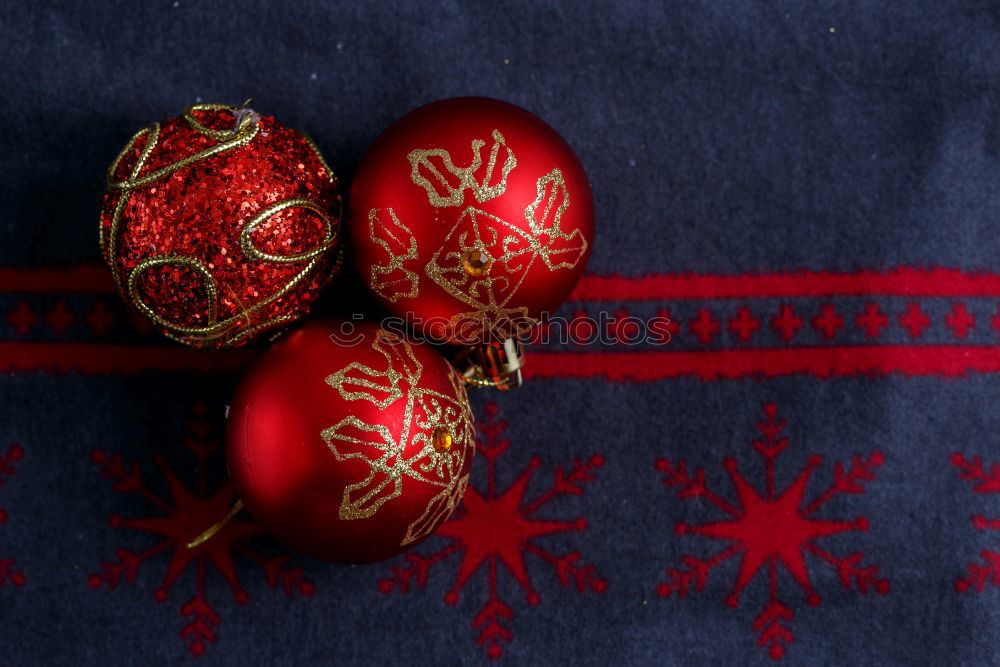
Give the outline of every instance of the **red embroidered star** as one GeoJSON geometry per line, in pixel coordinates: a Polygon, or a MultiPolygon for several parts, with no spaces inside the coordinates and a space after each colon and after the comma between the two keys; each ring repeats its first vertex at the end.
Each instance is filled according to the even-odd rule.
{"type": "Polygon", "coordinates": [[[928,315],[922,311],[919,303],[912,302],[907,305],[907,310],[899,316],[898,320],[902,326],[907,329],[910,338],[919,338],[926,327],[930,325],[930,319],[928,315]]]}
{"type": "Polygon", "coordinates": [[[668,344],[680,331],[680,324],[673,319],[670,309],[666,307],[659,307],[656,312],[656,317],[662,320],[657,327],[651,330],[650,342],[657,344],[668,344]]]}
{"type": "Polygon", "coordinates": [[[820,312],[812,320],[813,325],[816,330],[820,332],[825,339],[829,340],[834,338],[839,330],[844,326],[844,317],[836,311],[835,306],[831,303],[824,303],[820,308],[820,312]]]}
{"type": "Polygon", "coordinates": [[[75,315],[65,300],[58,300],[52,307],[46,316],[46,321],[49,325],[54,333],[59,336],[65,336],[76,319],[75,315]]]}
{"type": "Polygon", "coordinates": [[[881,330],[889,324],[889,318],[881,311],[876,303],[872,302],[868,302],[862,312],[857,315],[856,320],[857,324],[864,332],[866,338],[875,338],[879,337],[881,330]]]}
{"type": "Polygon", "coordinates": [[[132,529],[155,535],[159,538],[153,546],[136,554],[122,547],[116,550],[116,560],[102,562],[100,572],[89,575],[89,585],[95,589],[104,586],[114,590],[123,579],[129,583],[134,583],[141,565],[162,552],[169,552],[170,558],[162,583],[154,592],[156,601],[165,602],[177,578],[192,565],[198,574],[195,595],[180,607],[180,613],[187,621],[180,634],[194,656],[203,655],[207,642],[217,641],[216,629],[221,623],[221,616],[205,596],[208,565],[212,565],[230,583],[237,604],[245,604],[249,599],[236,574],[233,555],[236,551],[262,567],[268,587],[274,588],[280,585],[289,596],[299,593],[308,596],[315,591],[314,585],[304,578],[301,568],[284,568],[289,556],[281,555],[269,557],[243,542],[262,533],[262,527],[252,522],[236,518],[224,522],[210,538],[195,546],[187,545],[228,516],[236,500],[232,485],[228,482],[214,492],[208,491],[207,460],[220,449],[221,445],[204,418],[204,408],[196,405],[195,418],[186,423],[191,434],[182,442],[197,458],[198,492],[191,491],[159,456],[156,462],[167,482],[172,501],[165,500],[144,483],[139,462],[127,466],[120,455],[94,451],[91,459],[100,466],[102,476],[113,481],[115,491],[139,494],[159,510],[159,515],[140,518],[123,518],[113,513],[109,519],[112,526],[132,529]]]}
{"type": "Polygon", "coordinates": [[[8,311],[6,321],[15,329],[16,333],[22,336],[28,334],[38,321],[38,316],[26,301],[20,300],[16,307],[8,311]]]}
{"type": "Polygon", "coordinates": [[[778,332],[783,341],[791,341],[803,324],[802,318],[797,315],[791,305],[786,303],[781,305],[778,312],[771,320],[772,329],[778,332]]]}
{"type": "Polygon", "coordinates": [[[86,313],[85,319],[93,334],[97,336],[102,336],[106,334],[115,321],[115,317],[105,301],[98,299],[86,313]]]}
{"type": "MultiPolygon", "coordinates": [[[[988,584],[995,587],[1000,586],[1000,552],[984,548],[980,553],[983,562],[971,562],[967,564],[967,575],[956,578],[955,589],[959,592],[983,592],[988,584]]],[[[969,459],[960,453],[954,453],[951,459],[952,464],[960,470],[960,478],[974,482],[973,491],[980,494],[1000,493],[1000,463],[996,462],[991,463],[988,470],[984,467],[981,457],[977,455],[969,459]]],[[[986,517],[982,515],[976,515],[972,517],[973,526],[979,530],[1000,531],[1000,519],[986,517]]]]}
{"type": "Polygon", "coordinates": [[[593,471],[603,465],[603,457],[595,454],[586,461],[575,460],[567,472],[561,465],[556,468],[552,485],[535,499],[528,501],[525,496],[529,481],[541,464],[541,460],[535,456],[513,483],[502,492],[497,489],[496,462],[509,446],[509,440],[502,436],[508,422],[497,418],[498,406],[491,402],[486,405],[486,419],[478,425],[486,439],[477,441],[478,457],[485,459],[487,484],[485,492],[469,485],[458,515],[441,526],[435,534],[450,540],[450,544],[427,555],[410,552],[404,556],[404,562],[391,566],[391,576],[378,581],[379,590],[387,594],[396,589],[405,594],[413,587],[422,588],[426,585],[431,567],[456,553],[462,554],[454,584],[445,596],[446,604],[455,604],[469,579],[481,569],[486,569],[490,595],[472,623],[480,631],[476,642],[485,647],[488,657],[499,658],[503,651],[502,642],[513,641],[513,633],[506,623],[513,619],[514,611],[498,594],[499,564],[503,565],[520,585],[530,605],[538,604],[542,598],[531,582],[525,555],[530,554],[549,564],[554,569],[562,587],[574,585],[580,593],[590,590],[602,593],[606,590],[606,581],[598,576],[594,565],[581,563],[581,554],[576,551],[557,556],[534,541],[547,535],[584,530],[588,524],[583,517],[572,520],[549,520],[536,518],[535,514],[558,496],[583,494],[583,483],[595,480],[593,471]]]}
{"type": "Polygon", "coordinates": [[[997,312],[990,318],[991,326],[995,331],[1000,332],[1000,307],[998,307],[997,312]]]}
{"type": "Polygon", "coordinates": [[[729,322],[729,328],[737,337],[742,342],[746,342],[750,340],[752,336],[760,327],[760,321],[752,313],[749,307],[744,305],[739,308],[736,315],[729,322]]]}
{"type": "Polygon", "coordinates": [[[712,312],[707,308],[699,308],[697,317],[690,322],[689,327],[701,343],[706,344],[711,343],[715,335],[720,331],[721,327],[720,323],[712,317],[712,312]]]}
{"type": "Polygon", "coordinates": [[[951,328],[956,338],[966,338],[968,334],[969,329],[973,328],[975,323],[975,318],[967,309],[964,303],[955,303],[945,319],[946,325],[951,328]]]}
{"type": "MultiPolygon", "coordinates": [[[[0,454],[0,486],[4,485],[8,478],[15,474],[14,463],[22,459],[24,454],[23,449],[15,444],[10,446],[5,454],[0,454]]],[[[15,558],[0,558],[0,586],[5,585],[8,581],[14,585],[20,587],[26,582],[23,572],[15,569],[15,558]]],[[[0,523],[5,523],[8,517],[6,510],[0,508],[0,523]]]]}
{"type": "Polygon", "coordinates": [[[708,488],[703,467],[698,467],[690,474],[684,459],[675,464],[661,458],[656,464],[666,486],[677,489],[680,498],[704,498],[727,515],[727,519],[703,524],[677,523],[676,530],[679,535],[699,534],[728,542],[727,547],[706,559],[684,555],[681,566],[666,569],[666,579],[657,586],[657,595],[685,597],[692,589],[703,591],[712,568],[732,557],[740,555],[740,569],[732,589],[724,603],[737,608],[742,593],[753,578],[766,567],[768,577],[769,603],[752,623],[758,632],[758,644],[767,647],[771,658],[780,659],[794,636],[788,625],[794,617],[793,609],[778,599],[778,579],[779,565],[784,567],[805,593],[807,605],[820,605],[821,599],[812,582],[807,554],[817,557],[835,569],[844,587],[883,594],[889,591],[889,581],[878,576],[878,565],[861,566],[861,553],[840,557],[820,547],[816,541],[831,535],[868,530],[868,519],[834,520],[815,515],[833,496],[842,493],[864,493],[862,482],[875,479],[874,469],[883,464],[883,455],[877,452],[863,458],[855,455],[849,469],[839,462],[834,466],[834,479],[830,486],[807,502],[806,492],[811,475],[821,462],[821,456],[813,455],[790,485],[779,493],[776,488],[775,460],[789,445],[788,437],[782,434],[788,422],[778,418],[776,404],[764,404],[764,419],[756,424],[763,437],[752,439],[753,449],[763,458],[766,483],[762,493],[740,474],[735,459],[727,458],[723,464],[730,476],[737,500],[735,505],[708,488]]]}

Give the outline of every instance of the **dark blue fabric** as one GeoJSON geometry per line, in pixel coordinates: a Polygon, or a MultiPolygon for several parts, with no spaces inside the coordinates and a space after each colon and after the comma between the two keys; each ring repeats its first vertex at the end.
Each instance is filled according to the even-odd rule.
{"type": "MultiPolygon", "coordinates": [[[[434,99],[470,94],[508,99],[546,118],[579,153],[593,184],[598,223],[590,273],[632,276],[678,272],[732,274],[799,269],[846,271],[908,267],[1000,272],[1000,10],[984,2],[741,2],[215,3],[7,2],[0,11],[0,268],[60,267],[97,263],[97,218],[107,165],[135,130],[198,101],[243,102],[313,136],[346,182],[376,134],[405,111],[434,99]]],[[[578,552],[608,586],[604,592],[561,585],[556,568],[535,552],[524,556],[537,604],[501,563],[495,594],[513,609],[500,660],[514,664],[771,664],[752,622],[770,600],[766,566],[743,591],[736,610],[723,604],[740,570],[738,557],[713,568],[702,591],[662,599],[656,586],[686,553],[706,557],[721,550],[717,540],[675,532],[677,521],[699,524],[726,518],[705,498],[684,500],[662,484],[657,458],[704,467],[708,485],[733,504],[738,500],[722,461],[734,456],[742,477],[763,490],[766,468],[752,446],[765,402],[775,402],[791,444],[774,461],[779,490],[791,483],[815,453],[822,457],[805,494],[811,499],[834,480],[834,462],[881,451],[885,460],[861,492],[836,495],[820,512],[827,519],[867,518],[868,529],[822,538],[823,548],[840,556],[858,552],[891,583],[885,594],[847,589],[818,555],[806,556],[818,605],[779,567],[778,597],[794,611],[788,664],[990,664],[1000,662],[1000,590],[958,593],[954,584],[1000,537],[973,526],[972,515],[1000,516],[1000,499],[960,479],[952,452],[1000,459],[1000,379],[989,372],[955,377],[863,374],[827,380],[805,374],[708,382],[688,376],[640,384],[588,379],[536,378],[516,393],[474,396],[478,416],[494,400],[511,446],[496,463],[500,490],[530,468],[529,500],[550,488],[556,468],[600,454],[594,478],[540,508],[538,517],[588,525],[533,540],[551,555],[578,552]]],[[[144,561],[132,582],[92,588],[88,582],[121,547],[137,553],[158,543],[147,533],[109,525],[108,516],[153,517],[162,512],[139,493],[115,490],[91,455],[97,450],[140,462],[146,485],[169,499],[159,455],[190,489],[197,485],[191,418],[217,434],[234,376],[152,373],[126,375],[33,371],[0,376],[0,454],[16,442],[24,453],[0,487],[0,558],[14,558],[25,583],[0,586],[0,662],[7,664],[480,664],[490,660],[473,621],[491,594],[485,567],[468,580],[454,606],[443,601],[458,573],[459,554],[432,566],[425,588],[383,593],[378,584],[409,561],[342,568],[291,556],[317,590],[309,597],[272,589],[253,558],[236,557],[246,602],[209,566],[204,592],[221,619],[201,658],[191,655],[181,607],[197,590],[197,570],[187,568],[162,604],[153,597],[167,570],[166,552],[144,561]]],[[[34,294],[26,285],[0,293],[3,341],[90,340],[83,317],[92,295],[34,294]],[[40,321],[22,333],[8,314],[26,299],[41,317],[61,298],[77,315],[66,335],[40,321]]],[[[995,345],[992,297],[983,298],[969,342],[995,345]]],[[[942,299],[928,334],[944,340],[950,299],[942,299]]],[[[208,460],[210,488],[225,479],[221,456],[215,449],[208,460]]],[[[436,536],[415,550],[426,557],[449,544],[436,536]]],[[[134,341],[119,312],[112,340],[134,341]]],[[[486,489],[486,466],[480,456],[471,483],[486,489]]],[[[284,551],[264,539],[253,548],[266,555],[284,551]]],[[[697,311],[680,305],[684,328],[697,311]]],[[[893,318],[893,340],[908,340],[893,318]]]]}

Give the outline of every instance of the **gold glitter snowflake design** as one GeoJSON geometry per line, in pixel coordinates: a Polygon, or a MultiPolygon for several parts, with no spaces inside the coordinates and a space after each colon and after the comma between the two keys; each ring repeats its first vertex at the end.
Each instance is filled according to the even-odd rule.
{"type": "Polygon", "coordinates": [[[462,474],[467,456],[472,456],[474,445],[474,421],[462,383],[454,373],[448,374],[452,392],[444,393],[420,386],[423,368],[414,355],[411,344],[395,334],[380,329],[371,346],[385,359],[384,367],[377,369],[355,361],[327,377],[325,381],[347,401],[369,401],[381,412],[403,401],[403,419],[396,424],[371,424],[351,414],[320,433],[338,461],[354,459],[367,461],[369,468],[367,477],[345,488],[339,512],[341,519],[351,520],[372,517],[386,503],[400,496],[407,479],[420,481],[441,488],[429,502],[422,515],[409,526],[401,544],[407,545],[428,535],[455,509],[468,483],[468,474],[462,474]]]}
{"type": "MultiPolygon", "coordinates": [[[[524,209],[527,230],[477,207],[506,193],[509,173],[517,166],[517,158],[499,130],[494,129],[489,152],[484,156],[485,139],[471,140],[471,160],[458,167],[449,151],[441,149],[418,149],[408,153],[412,182],[426,191],[429,203],[436,208],[460,207],[459,212],[440,247],[421,269],[425,276],[472,310],[453,317],[453,323],[481,322],[491,324],[513,321],[529,324],[526,307],[508,307],[534,263],[541,260],[550,271],[575,267],[587,251],[588,244],[580,230],[564,231],[561,218],[572,203],[561,169],[554,168],[536,180],[536,197],[524,209]]],[[[388,260],[371,268],[370,288],[390,302],[419,296],[419,268],[411,265],[419,256],[416,237],[392,208],[376,209],[369,212],[369,238],[385,251],[388,260]]]]}

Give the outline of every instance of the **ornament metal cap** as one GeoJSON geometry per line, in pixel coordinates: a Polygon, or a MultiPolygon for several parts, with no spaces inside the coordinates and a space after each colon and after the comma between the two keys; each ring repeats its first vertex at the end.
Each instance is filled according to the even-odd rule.
{"type": "Polygon", "coordinates": [[[507,338],[502,341],[485,343],[463,349],[455,358],[453,362],[461,377],[466,383],[479,387],[488,387],[504,391],[520,387],[523,383],[521,369],[524,364],[524,348],[516,338],[507,338]]]}

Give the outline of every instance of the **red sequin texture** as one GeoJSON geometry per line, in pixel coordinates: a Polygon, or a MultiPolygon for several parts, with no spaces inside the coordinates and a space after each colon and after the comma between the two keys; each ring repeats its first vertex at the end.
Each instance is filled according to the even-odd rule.
{"type": "MultiPolygon", "coordinates": [[[[243,344],[254,337],[241,332],[265,332],[304,315],[331,273],[336,247],[327,249],[308,273],[295,281],[314,259],[278,262],[246,256],[240,242],[241,230],[264,208],[287,199],[308,199],[326,212],[338,237],[341,198],[334,178],[303,134],[278,124],[272,117],[260,118],[258,133],[248,143],[205,157],[123,195],[112,190],[106,197],[101,219],[107,253],[112,217],[120,196],[128,197],[119,219],[114,257],[107,257],[129,301],[129,276],[140,263],[151,258],[178,257],[198,259],[211,275],[218,294],[215,322],[210,321],[210,283],[200,271],[175,260],[143,270],[136,281],[136,296],[171,326],[161,326],[164,332],[187,343],[210,348],[243,344]],[[180,330],[207,326],[232,319],[226,327],[202,333],[180,330]],[[261,302],[286,289],[280,297],[260,307],[261,302]]],[[[306,252],[323,245],[327,228],[321,216],[307,208],[292,206],[270,216],[249,236],[253,246],[263,253],[284,257],[306,252]]],[[[134,181],[225,141],[199,132],[181,116],[162,122],[155,146],[134,181]]],[[[152,133],[137,138],[112,175],[114,181],[128,180],[152,133]]],[[[229,109],[192,112],[199,123],[213,130],[233,130],[237,119],[229,109]]]]}

